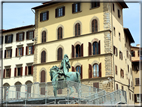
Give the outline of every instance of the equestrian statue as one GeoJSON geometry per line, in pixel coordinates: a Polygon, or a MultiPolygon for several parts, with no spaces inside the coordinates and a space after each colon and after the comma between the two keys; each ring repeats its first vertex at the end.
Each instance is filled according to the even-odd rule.
{"type": "Polygon", "coordinates": [[[69,68],[71,68],[69,61],[68,55],[66,54],[65,54],[63,59],[62,59],[60,68],[56,67],[58,66],[53,66],[50,70],[50,74],[52,83],[54,90],[53,90],[55,98],[57,95],[57,90],[60,89],[66,88],[68,84],[68,88],[70,89],[70,94],[68,95],[71,95],[74,91],[72,87],[73,85],[78,93],[78,86],[76,86],[76,84],[71,83],[73,82],[67,82],[70,81],[76,82],[80,83],[80,73],[78,72],[72,72],[74,71],[69,72],[69,68]],[[61,81],[64,80],[66,81],[61,81]]]}

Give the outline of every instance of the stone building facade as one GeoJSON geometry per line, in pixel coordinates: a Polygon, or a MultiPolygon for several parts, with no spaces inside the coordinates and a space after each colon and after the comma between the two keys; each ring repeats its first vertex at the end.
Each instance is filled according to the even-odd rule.
{"type": "Polygon", "coordinates": [[[35,47],[34,62],[33,82],[51,82],[49,73],[51,66],[55,65],[59,67],[64,54],[67,54],[70,60],[71,68],[69,71],[76,71],[80,72],[81,79],[82,83],[88,85],[103,89],[109,92],[119,89],[125,90],[127,93],[127,104],[134,104],[132,81],[133,82],[131,70],[132,69],[131,60],[131,49],[130,44],[134,42],[133,38],[128,28],[123,28],[123,9],[128,7],[125,2],[117,3],[105,3],[99,2],[95,3],[95,2],[90,3],[78,2],[63,3],[51,1],[51,2],[44,3],[41,5],[33,8],[31,8],[35,10],[35,39],[34,43],[35,47]]]}

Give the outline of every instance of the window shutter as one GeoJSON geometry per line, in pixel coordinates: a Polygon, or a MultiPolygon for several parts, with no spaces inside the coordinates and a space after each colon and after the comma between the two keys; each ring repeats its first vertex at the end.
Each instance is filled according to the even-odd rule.
{"type": "Polygon", "coordinates": [[[22,66],[21,69],[21,75],[22,77],[23,68],[22,66]]]}
{"type": "Polygon", "coordinates": [[[80,35],[80,24],[78,22],[78,34],[76,35],[80,35]]]}
{"type": "Polygon", "coordinates": [[[12,59],[12,48],[10,51],[10,56],[12,59]]]}
{"type": "Polygon", "coordinates": [[[16,58],[17,56],[17,47],[16,49],[16,58]]]}
{"type": "Polygon", "coordinates": [[[47,16],[47,21],[49,18],[49,11],[45,12],[48,14],[46,14],[47,16]]]}
{"type": "Polygon", "coordinates": [[[116,47],[115,46],[116,50],[116,57],[118,54],[118,52],[116,47]]]}
{"type": "Polygon", "coordinates": [[[40,21],[43,21],[43,13],[40,13],[40,21]]]}
{"type": "Polygon", "coordinates": [[[58,9],[55,9],[55,17],[58,17],[58,9]]]}
{"type": "Polygon", "coordinates": [[[3,35],[2,38],[1,42],[3,45],[3,35]]]}
{"type": "Polygon", "coordinates": [[[15,78],[16,76],[16,69],[15,67],[14,76],[15,78]]]}
{"type": "Polygon", "coordinates": [[[34,54],[34,46],[32,46],[32,54],[34,54]]]}
{"type": "Polygon", "coordinates": [[[89,66],[89,78],[92,78],[92,67],[90,63],[89,66]]]}
{"type": "Polygon", "coordinates": [[[83,77],[82,65],[81,66],[81,80],[83,77]]]}
{"type": "Polygon", "coordinates": [[[138,95],[134,94],[134,101],[137,102],[137,96],[138,95]]]}
{"type": "Polygon", "coordinates": [[[9,75],[9,79],[11,76],[11,70],[10,68],[9,75]]]}
{"type": "Polygon", "coordinates": [[[83,43],[81,46],[81,57],[83,57],[83,43]]]}
{"type": "Polygon", "coordinates": [[[98,44],[99,50],[99,54],[101,54],[101,51],[100,40],[98,44]]]}
{"type": "Polygon", "coordinates": [[[5,78],[5,70],[4,68],[3,74],[3,78],[5,78]]]}
{"type": "Polygon", "coordinates": [[[24,36],[25,32],[23,32],[23,39],[24,41],[24,36]]]}
{"type": "Polygon", "coordinates": [[[33,76],[33,66],[31,66],[31,73],[33,76]]]}
{"type": "Polygon", "coordinates": [[[7,43],[7,36],[5,36],[5,43],[7,43]]]}
{"type": "Polygon", "coordinates": [[[16,41],[18,41],[18,32],[16,35],[16,41]]]}
{"type": "Polygon", "coordinates": [[[72,13],[74,13],[75,9],[74,11],[75,5],[76,4],[72,4],[72,13]]]}
{"type": "Polygon", "coordinates": [[[27,74],[27,66],[25,66],[25,77],[27,74]]]}
{"type": "Polygon", "coordinates": [[[115,46],[113,46],[113,54],[115,54],[115,46]]]}
{"type": "Polygon", "coordinates": [[[29,32],[27,30],[26,35],[26,40],[27,40],[29,36],[28,37],[29,32]]]}
{"type": "Polygon", "coordinates": [[[6,51],[5,49],[5,54],[4,58],[6,58],[6,51]]]}
{"type": "Polygon", "coordinates": [[[26,46],[26,56],[28,53],[28,46],[26,46]]]}
{"type": "Polygon", "coordinates": [[[115,64],[115,70],[117,75],[117,66],[115,64]]]}
{"type": "Polygon", "coordinates": [[[43,61],[42,62],[43,57],[43,51],[41,54],[41,64],[43,61]]]}
{"type": "Polygon", "coordinates": [[[73,65],[72,67],[72,71],[75,72],[73,65]]]}
{"type": "Polygon", "coordinates": [[[75,36],[79,35],[78,34],[77,27],[77,23],[75,26],[75,36]]]}
{"type": "Polygon", "coordinates": [[[22,57],[24,54],[24,47],[22,47],[22,57]]]}
{"type": "Polygon", "coordinates": [[[72,44],[72,58],[74,58],[74,46],[72,44]]]}
{"type": "Polygon", "coordinates": [[[13,41],[13,33],[11,36],[11,44],[13,41]]]}
{"type": "Polygon", "coordinates": [[[63,17],[65,14],[65,5],[63,8],[63,17]]]}
{"type": "Polygon", "coordinates": [[[88,47],[89,45],[88,50],[88,56],[92,55],[91,54],[91,44],[92,43],[88,42],[88,47]]]}
{"type": "Polygon", "coordinates": [[[82,3],[78,3],[78,11],[80,11],[80,7],[82,6],[80,6],[81,4],[82,3]]]}
{"type": "Polygon", "coordinates": [[[102,77],[101,72],[101,62],[99,65],[99,77],[102,77]]]}

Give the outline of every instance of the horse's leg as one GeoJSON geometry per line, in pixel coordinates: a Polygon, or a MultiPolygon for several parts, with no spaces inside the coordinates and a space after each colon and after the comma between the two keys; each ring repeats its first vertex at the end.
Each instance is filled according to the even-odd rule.
{"type": "Polygon", "coordinates": [[[70,93],[69,95],[71,95],[74,91],[72,87],[70,86],[69,88],[71,92],[70,93]]]}
{"type": "Polygon", "coordinates": [[[54,95],[56,98],[57,94],[57,89],[55,87],[53,91],[54,91],[54,95]]]}

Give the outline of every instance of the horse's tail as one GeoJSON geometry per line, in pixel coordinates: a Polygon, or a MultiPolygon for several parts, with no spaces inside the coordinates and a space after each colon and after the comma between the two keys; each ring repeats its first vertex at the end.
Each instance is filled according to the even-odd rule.
{"type": "Polygon", "coordinates": [[[80,82],[80,73],[78,72],[76,72],[77,80],[77,82],[81,83],[80,82]]]}

